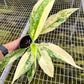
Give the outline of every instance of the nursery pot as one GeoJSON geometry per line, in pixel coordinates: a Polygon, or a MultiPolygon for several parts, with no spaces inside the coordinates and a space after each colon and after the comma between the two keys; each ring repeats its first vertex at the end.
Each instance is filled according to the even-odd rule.
{"type": "MultiPolygon", "coordinates": [[[[32,40],[30,36],[28,35],[25,36],[21,39],[19,44],[19,48],[25,48],[29,47],[32,42],[32,40]]],[[[38,39],[34,42],[38,43],[38,39]]]]}

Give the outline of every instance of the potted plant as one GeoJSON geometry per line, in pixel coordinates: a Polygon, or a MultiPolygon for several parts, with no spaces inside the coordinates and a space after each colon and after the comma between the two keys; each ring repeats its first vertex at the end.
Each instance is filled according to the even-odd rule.
{"type": "MultiPolygon", "coordinates": [[[[24,36],[20,41],[19,45],[19,49],[24,48],[28,48],[32,42],[32,40],[30,36],[28,35],[24,36]]],[[[37,40],[36,38],[35,43],[38,43],[38,39],[37,40]]]]}
{"type": "Polygon", "coordinates": [[[13,84],[15,80],[19,78],[19,77],[27,72],[28,80],[30,82],[31,82],[36,71],[37,66],[37,62],[39,64],[42,69],[48,76],[53,77],[54,73],[54,68],[51,58],[56,58],[69,64],[77,68],[82,69],[82,68],[76,65],[72,57],[64,50],[58,46],[51,43],[39,43],[41,44],[35,43],[35,41],[38,37],[41,34],[45,34],[49,32],[54,30],[55,29],[64,22],[65,22],[70,15],[74,12],[78,10],[78,8],[74,8],[66,9],[62,10],[55,14],[50,16],[51,17],[48,17],[50,10],[51,10],[55,0],[40,0],[39,2],[34,5],[36,6],[34,6],[30,16],[29,22],[29,26],[28,30],[29,36],[30,36],[32,41],[31,40],[30,48],[24,49],[20,49],[10,53],[5,56],[0,62],[0,70],[2,69],[20,57],[21,57],[20,61],[19,62],[13,79],[12,84],[13,84]]]}

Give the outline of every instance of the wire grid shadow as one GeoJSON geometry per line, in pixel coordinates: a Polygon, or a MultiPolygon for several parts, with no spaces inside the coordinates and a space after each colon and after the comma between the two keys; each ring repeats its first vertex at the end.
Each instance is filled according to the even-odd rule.
{"type": "MultiPolygon", "coordinates": [[[[79,8],[79,10],[70,16],[70,18],[64,23],[55,30],[51,32],[44,35],[40,35],[38,39],[39,39],[39,42],[50,42],[60,46],[62,48],[66,50],[72,56],[75,61],[79,66],[84,67],[84,14],[83,12],[81,0],[55,0],[55,3],[51,12],[50,11],[50,15],[56,13],[61,10],[63,9],[72,8],[79,8]]],[[[2,0],[0,0],[0,44],[6,43],[11,41],[19,37],[21,34],[24,28],[29,17],[31,11],[34,5],[37,1],[38,0],[16,0],[10,1],[12,0],[6,0],[7,4],[9,10],[7,10],[6,6],[2,0]]],[[[55,69],[54,73],[54,77],[52,78],[51,78],[45,74],[44,73],[38,65],[36,72],[36,73],[32,82],[30,83],[33,84],[84,84],[84,71],[82,71],[73,67],[72,66],[65,63],[56,59],[52,59],[54,64],[54,69],[55,69]]],[[[5,82],[5,84],[11,84],[12,79],[14,75],[15,70],[19,61],[19,59],[14,62],[10,72],[5,82]]],[[[17,80],[16,80],[14,84],[28,84],[27,74],[26,74],[22,76],[17,80]]],[[[3,71],[1,71],[0,74],[1,75],[3,71]]]]}

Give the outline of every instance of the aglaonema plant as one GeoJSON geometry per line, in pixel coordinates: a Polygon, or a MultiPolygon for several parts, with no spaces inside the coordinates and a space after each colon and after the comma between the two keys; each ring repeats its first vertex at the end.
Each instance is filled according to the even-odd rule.
{"type": "Polygon", "coordinates": [[[29,19],[29,25],[28,32],[32,40],[32,42],[29,49],[28,48],[26,52],[25,53],[25,49],[20,49],[10,53],[5,56],[0,62],[0,70],[2,69],[17,59],[21,56],[22,56],[19,62],[13,79],[12,84],[13,84],[15,80],[19,78],[19,77],[27,72],[28,80],[30,82],[31,82],[36,71],[37,66],[37,62],[39,64],[42,69],[48,76],[53,77],[54,75],[54,68],[51,58],[55,58],[65,62],[77,68],[82,69],[82,68],[76,65],[72,57],[64,50],[58,46],[54,44],[50,43],[41,43],[39,44],[35,43],[35,41],[38,37],[41,34],[45,34],[49,32],[54,30],[55,29],[60,25],[65,22],[70,15],[74,12],[78,10],[78,8],[74,8],[66,9],[62,10],[55,14],[50,16],[51,17],[48,17],[49,13],[51,10],[53,6],[55,0],[40,0],[39,2],[34,5],[36,6],[34,6],[29,19]]]}

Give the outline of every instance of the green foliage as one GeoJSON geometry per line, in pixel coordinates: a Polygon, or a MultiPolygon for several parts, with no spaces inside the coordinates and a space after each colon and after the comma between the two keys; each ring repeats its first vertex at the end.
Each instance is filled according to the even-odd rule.
{"type": "Polygon", "coordinates": [[[34,56],[35,66],[36,68],[36,58],[37,50],[36,45],[37,44],[33,43],[29,46],[31,46],[31,50],[32,50],[34,56]]]}
{"type": "Polygon", "coordinates": [[[29,25],[28,32],[32,40],[35,41],[40,34],[40,32],[41,32],[45,22],[52,7],[55,0],[40,0],[34,7],[31,14],[29,21],[29,25]]]}
{"type": "Polygon", "coordinates": [[[13,84],[13,82],[17,79],[22,75],[26,73],[31,67],[34,62],[34,57],[32,51],[31,53],[31,49],[27,50],[27,51],[22,57],[18,65],[13,79],[12,83],[13,84]]]}
{"type": "Polygon", "coordinates": [[[31,67],[27,73],[28,81],[31,82],[36,71],[36,68],[34,62],[31,67]]]}
{"type": "Polygon", "coordinates": [[[45,47],[50,57],[55,58],[56,58],[65,62],[77,68],[82,69],[82,68],[76,65],[72,57],[70,56],[72,55],[70,55],[64,50],[58,46],[51,43],[41,43],[40,45],[44,47],[45,50],[45,47]]]}
{"type": "Polygon", "coordinates": [[[0,62],[0,70],[4,68],[8,65],[15,61],[17,59],[24,53],[25,49],[20,49],[18,50],[17,50],[6,55],[0,62]]]}
{"type": "MultiPolygon", "coordinates": [[[[40,58],[39,60],[37,56],[38,62],[40,66],[43,70],[48,76],[53,77],[54,73],[54,67],[51,59],[48,53],[43,47],[44,46],[38,46],[38,48],[40,55],[39,54],[40,58]]],[[[38,53],[38,52],[37,51],[37,53],[38,53]]]]}
{"type": "Polygon", "coordinates": [[[54,30],[55,29],[67,20],[68,17],[74,12],[78,10],[78,8],[69,8],[71,9],[66,9],[62,10],[55,14],[50,16],[45,23],[43,28],[42,29],[41,34],[44,34],[54,30]]]}
{"type": "MultiPolygon", "coordinates": [[[[56,58],[73,66],[77,68],[82,69],[82,68],[76,65],[72,57],[68,53],[58,46],[51,43],[44,43],[38,44],[34,43],[34,42],[38,37],[40,34],[44,34],[53,30],[63,23],[64,22],[65,22],[70,15],[78,9],[79,8],[75,8],[67,9],[61,11],[56,14],[52,15],[47,19],[48,16],[50,11],[51,10],[55,0],[40,0],[33,8],[33,9],[30,16],[29,22],[29,26],[28,31],[31,38],[33,42],[30,47],[25,53],[22,57],[17,67],[12,83],[13,84],[15,80],[19,78],[19,77],[27,72],[29,74],[27,74],[29,82],[31,82],[35,73],[36,69],[36,60],[42,69],[48,76],[53,77],[54,73],[54,67],[52,62],[51,57],[54,58],[56,58]]],[[[25,49],[20,49],[22,50],[18,50],[9,54],[3,59],[2,60],[1,62],[0,60],[0,69],[4,68],[4,67],[12,62],[18,58],[24,53],[25,49]]]]}

